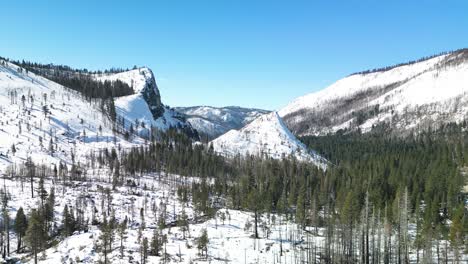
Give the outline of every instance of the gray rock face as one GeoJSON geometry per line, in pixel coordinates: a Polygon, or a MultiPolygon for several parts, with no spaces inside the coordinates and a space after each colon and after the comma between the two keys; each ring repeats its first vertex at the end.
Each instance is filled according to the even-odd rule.
{"type": "Polygon", "coordinates": [[[150,72],[151,76],[150,78],[146,78],[146,82],[145,86],[141,92],[145,101],[146,101],[155,120],[156,119],[157,119],[163,115],[164,111],[164,106],[161,101],[161,98],[160,93],[155,80],[154,76],[152,72],[150,72]]]}

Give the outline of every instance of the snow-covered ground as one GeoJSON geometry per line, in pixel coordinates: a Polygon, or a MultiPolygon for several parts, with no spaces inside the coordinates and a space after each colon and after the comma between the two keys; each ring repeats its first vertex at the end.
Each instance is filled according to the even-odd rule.
{"type": "Polygon", "coordinates": [[[165,130],[171,127],[183,127],[187,125],[180,115],[174,110],[167,107],[162,104],[159,90],[157,86],[153,72],[148,68],[144,67],[120,73],[95,75],[95,79],[102,81],[113,81],[120,80],[133,88],[135,94],[116,98],[115,101],[116,110],[118,115],[125,118],[126,127],[137,120],[141,123],[145,123],[147,128],[150,126],[160,129],[165,130]],[[150,108],[156,108],[161,107],[163,112],[162,116],[155,119],[150,108]],[[151,102],[148,102],[145,98],[146,94],[148,99],[150,97],[151,102]]]}
{"type": "MultiPolygon", "coordinates": [[[[263,215],[262,220],[270,229],[259,228],[261,239],[253,239],[253,214],[241,211],[221,209],[215,218],[194,223],[194,211],[190,204],[181,203],[176,194],[175,181],[182,182],[182,178],[174,175],[165,176],[159,181],[159,175],[151,174],[138,179],[138,187],[119,187],[112,194],[111,210],[115,210],[116,221],[121,222],[127,215],[129,222],[124,241],[124,258],[120,257],[120,240],[117,233],[109,257],[111,263],[137,263],[140,259],[140,245],[137,240],[139,227],[143,224],[140,217],[140,209],[144,208],[145,229],[142,233],[150,242],[154,231],[158,228],[157,219],[165,204],[167,212],[166,223],[174,222],[183,209],[190,219],[189,229],[184,240],[180,227],[168,227],[162,230],[162,234],[166,234],[168,238],[167,246],[163,250],[170,255],[171,262],[189,263],[193,260],[197,263],[245,263],[272,263],[280,258],[280,246],[284,247],[282,259],[289,260],[307,245],[320,246],[324,238],[320,236],[309,238],[310,245],[304,238],[305,233],[297,230],[297,225],[272,215],[263,215]],[[202,229],[206,229],[209,237],[208,258],[201,257],[196,246],[196,238],[199,237],[202,229]],[[225,213],[225,221],[220,217],[221,213],[225,213]],[[251,229],[244,229],[249,221],[251,229]],[[153,210],[155,204],[157,209],[153,210]]],[[[102,208],[107,211],[107,200],[101,189],[112,188],[111,184],[104,182],[108,177],[101,177],[92,174],[104,175],[105,171],[88,172],[89,178],[88,182],[71,182],[64,186],[60,181],[49,179],[44,182],[47,190],[54,185],[56,198],[54,222],[61,227],[63,209],[65,205],[76,210],[77,200],[81,198],[86,220],[92,219],[92,210],[98,210],[95,214],[98,221],[102,221],[102,208]]],[[[76,233],[62,240],[56,245],[46,250],[45,255],[40,254],[40,263],[95,263],[103,259],[103,255],[95,249],[99,239],[100,232],[97,226],[90,225],[88,232],[76,233]]],[[[41,204],[39,198],[31,198],[28,181],[22,188],[19,180],[3,179],[2,183],[12,199],[9,202],[9,213],[13,219],[20,206],[27,212],[41,204]]],[[[14,252],[10,258],[22,258],[24,262],[33,262],[31,256],[27,253],[18,254],[14,252]]],[[[149,256],[148,263],[162,263],[162,257],[149,256]]],[[[16,237],[12,231],[11,252],[16,249],[16,237]]]]}
{"type": "Polygon", "coordinates": [[[310,150],[291,133],[276,112],[272,112],[261,116],[239,130],[232,130],[212,141],[213,146],[215,151],[224,155],[230,156],[234,156],[238,154],[245,155],[265,155],[276,159],[280,159],[291,155],[302,161],[310,161],[322,168],[326,168],[326,160],[313,151],[310,150]]]}
{"type": "Polygon", "coordinates": [[[233,129],[239,129],[251,122],[258,117],[269,112],[269,111],[257,109],[237,107],[234,106],[226,107],[196,106],[192,107],[177,107],[176,110],[186,115],[187,116],[187,120],[195,129],[212,138],[215,138],[233,129]]]}
{"type": "Polygon", "coordinates": [[[350,128],[360,128],[364,132],[368,131],[374,126],[386,121],[398,130],[406,130],[448,122],[459,122],[464,120],[468,111],[468,50],[461,50],[455,52],[414,63],[376,72],[354,74],[340,80],[322,90],[298,98],[279,111],[280,116],[284,118],[289,127],[295,132],[302,135],[317,134],[321,135],[341,129],[350,128]],[[357,122],[357,114],[362,114],[363,120],[357,122]]]}
{"type": "Polygon", "coordinates": [[[123,147],[127,147],[144,142],[137,137],[131,142],[126,141],[118,135],[114,136],[110,122],[107,117],[103,115],[99,109],[99,104],[86,101],[77,93],[30,72],[18,71],[18,67],[8,63],[6,67],[0,65],[0,125],[0,169],[12,164],[21,164],[29,157],[35,162],[45,164],[56,164],[60,161],[70,163],[73,155],[77,162],[86,155],[92,149],[98,149],[117,144],[123,147]]]}
{"type": "MultiPolygon", "coordinates": [[[[178,184],[186,184],[199,179],[173,175],[147,174],[133,179],[138,186],[122,186],[113,191],[109,210],[114,211],[116,219],[119,223],[127,217],[128,225],[123,241],[124,255],[120,255],[120,238],[116,230],[112,250],[108,255],[109,263],[139,263],[141,246],[138,242],[138,231],[143,223],[139,213],[143,207],[145,228],[141,235],[151,241],[154,230],[158,228],[158,217],[165,210],[167,227],[160,231],[162,235],[167,235],[167,243],[162,252],[168,253],[167,262],[190,263],[292,263],[301,259],[307,264],[307,250],[310,254],[310,259],[320,261],[325,243],[324,230],[319,227],[316,234],[314,227],[307,227],[305,231],[295,224],[276,214],[264,214],[260,217],[259,232],[260,239],[253,239],[253,214],[248,212],[220,208],[214,219],[198,218],[190,202],[182,203],[176,192],[178,184]],[[209,240],[208,247],[208,257],[200,257],[196,242],[203,229],[207,230],[209,240]],[[189,229],[184,240],[182,230],[178,227],[169,225],[175,222],[183,209],[189,218],[189,229]]],[[[106,170],[95,169],[88,171],[88,180],[84,182],[69,182],[65,185],[57,179],[46,179],[45,184],[46,191],[54,186],[56,198],[54,221],[57,227],[61,226],[63,209],[65,205],[76,211],[79,203],[89,224],[89,230],[85,232],[76,232],[71,236],[66,238],[60,237],[56,238],[59,242],[39,255],[40,263],[96,263],[103,260],[103,254],[98,249],[100,232],[99,227],[90,223],[94,213],[96,221],[102,221],[102,211],[108,211],[107,198],[102,190],[113,187],[107,181],[106,170]]],[[[26,213],[40,204],[39,197],[31,198],[29,191],[29,182],[25,181],[22,185],[20,180],[7,178],[0,181],[11,198],[9,202],[9,215],[13,218],[21,205],[26,213]]],[[[15,253],[16,235],[11,231],[11,259],[21,259],[21,263],[33,263],[32,256],[28,253],[15,253]]],[[[146,263],[164,263],[163,257],[149,256],[146,263]]],[[[441,255],[445,254],[445,241],[439,243],[441,255]]],[[[416,252],[412,250],[409,254],[414,264],[416,259],[416,252]]],[[[414,225],[410,225],[410,237],[414,238],[414,225]]],[[[468,260],[467,254],[461,256],[464,261],[468,260]]],[[[437,248],[434,242],[434,253],[437,248]]],[[[356,237],[356,244],[360,239],[356,237]]],[[[448,257],[453,257],[451,252],[448,257]]]]}
{"type": "MultiPolygon", "coordinates": [[[[113,125],[107,116],[102,113],[99,100],[91,102],[87,101],[78,93],[49,80],[26,71],[11,63],[5,62],[0,65],[0,169],[12,164],[22,164],[29,156],[34,162],[46,164],[56,164],[60,161],[70,164],[73,156],[77,162],[81,160],[92,151],[112,147],[127,148],[145,143],[143,139],[138,136],[131,136],[129,140],[125,140],[123,135],[113,133],[113,125]]],[[[152,126],[163,130],[171,127],[186,126],[185,122],[179,118],[180,114],[169,108],[165,107],[162,116],[155,120],[143,95],[149,89],[154,89],[155,94],[159,94],[152,72],[147,67],[120,73],[96,77],[101,80],[114,80],[119,79],[133,87],[135,94],[118,98],[115,101],[117,116],[124,119],[127,129],[132,123],[136,131],[142,132],[152,126]],[[140,126],[135,125],[137,119],[140,126]]]]}

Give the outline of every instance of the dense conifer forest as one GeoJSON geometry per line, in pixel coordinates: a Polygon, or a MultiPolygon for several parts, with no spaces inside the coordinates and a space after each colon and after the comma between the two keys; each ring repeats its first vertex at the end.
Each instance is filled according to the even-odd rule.
{"type": "Polygon", "coordinates": [[[381,132],[364,134],[358,133],[342,133],[320,137],[304,137],[303,141],[310,147],[325,155],[330,161],[329,168],[324,172],[308,164],[299,162],[288,156],[279,161],[262,157],[255,157],[226,159],[217,155],[208,147],[193,145],[190,140],[179,134],[169,133],[157,136],[162,140],[153,143],[147,148],[135,148],[122,158],[123,169],[130,174],[162,170],[168,173],[201,177],[202,181],[179,187],[179,191],[188,199],[192,196],[192,202],[202,215],[209,216],[222,206],[254,212],[254,237],[258,237],[258,215],[276,213],[295,221],[305,230],[310,226],[327,229],[327,256],[330,262],[353,262],[362,257],[366,263],[371,259],[381,258],[384,263],[407,263],[410,251],[416,251],[418,257],[429,259],[436,254],[439,260],[443,259],[440,241],[449,239],[451,252],[457,254],[466,249],[468,224],[468,218],[465,204],[467,196],[463,190],[466,180],[464,174],[468,160],[468,135],[465,131],[466,124],[456,125],[451,124],[439,129],[405,137],[390,137],[381,132]],[[437,252],[432,251],[436,242],[437,252]]]}

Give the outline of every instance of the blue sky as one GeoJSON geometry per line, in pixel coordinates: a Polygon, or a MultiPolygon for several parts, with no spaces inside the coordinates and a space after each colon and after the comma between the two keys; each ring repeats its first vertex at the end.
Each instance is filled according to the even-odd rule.
{"type": "Polygon", "coordinates": [[[22,1],[3,1],[0,19],[0,56],[42,62],[51,62],[79,68],[100,69],[115,67],[149,66],[154,72],[165,103],[172,106],[211,105],[217,106],[234,105],[272,109],[281,108],[296,97],[318,90],[353,72],[394,64],[449,50],[468,47],[468,1],[311,1],[229,1],[225,0],[209,1],[22,1]]]}

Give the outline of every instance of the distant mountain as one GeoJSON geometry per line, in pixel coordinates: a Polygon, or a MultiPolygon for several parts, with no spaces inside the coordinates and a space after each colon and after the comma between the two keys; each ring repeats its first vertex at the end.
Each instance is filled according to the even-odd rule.
{"type": "Polygon", "coordinates": [[[241,128],[263,114],[269,113],[269,111],[265,110],[249,108],[244,108],[235,106],[221,107],[199,106],[192,107],[176,107],[175,110],[186,115],[188,122],[200,133],[207,136],[209,139],[213,139],[223,134],[232,129],[239,129],[241,128]]]}
{"type": "Polygon", "coordinates": [[[413,131],[417,132],[440,126],[449,122],[465,122],[468,112],[468,48],[403,64],[354,74],[342,79],[320,91],[306,95],[295,100],[278,112],[294,134],[299,136],[310,135],[322,135],[339,131],[351,131],[360,130],[364,133],[376,128],[392,133],[408,133],[413,131]]]}
{"type": "Polygon", "coordinates": [[[293,156],[301,161],[310,161],[322,168],[326,168],[326,160],[321,157],[316,153],[308,148],[298,140],[295,137],[288,129],[276,112],[272,112],[261,116],[256,119],[249,124],[239,130],[232,130],[217,138],[211,142],[215,151],[226,156],[245,155],[251,154],[252,155],[264,156],[279,159],[286,157],[293,156]]]}

